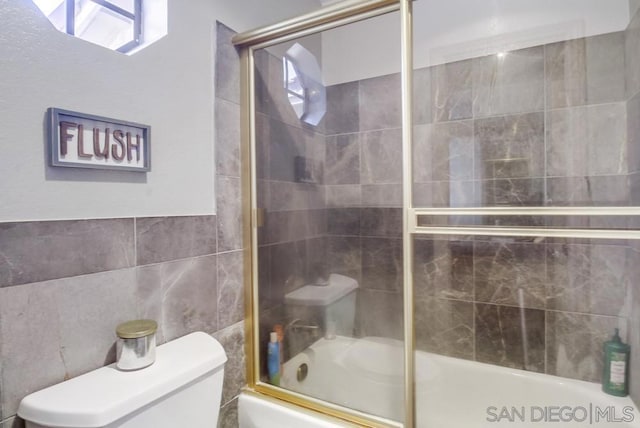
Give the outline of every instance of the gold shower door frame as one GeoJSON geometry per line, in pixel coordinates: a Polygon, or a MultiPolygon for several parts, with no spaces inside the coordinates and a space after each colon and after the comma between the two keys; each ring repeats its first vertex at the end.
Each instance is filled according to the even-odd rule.
{"type": "Polygon", "coordinates": [[[236,35],[232,42],[241,49],[241,124],[242,196],[245,302],[245,339],[247,386],[244,393],[259,394],[267,400],[276,399],[324,414],[339,418],[354,426],[377,427],[402,427],[413,428],[415,424],[414,349],[412,266],[412,244],[410,226],[416,222],[410,219],[412,204],[411,197],[412,81],[412,0],[347,0],[283,22],[236,35]],[[269,46],[400,10],[401,26],[402,96],[403,198],[404,314],[404,424],[351,409],[261,382],[260,378],[259,343],[258,260],[257,231],[262,219],[257,204],[257,161],[256,152],[254,51],[269,46]]]}
{"type": "Polygon", "coordinates": [[[413,33],[412,0],[347,0],[280,23],[236,35],[232,42],[241,49],[241,140],[244,270],[246,320],[245,325],[247,386],[244,393],[257,394],[268,400],[277,400],[339,418],[355,426],[416,428],[415,375],[415,349],[413,279],[413,237],[417,235],[447,235],[537,237],[640,240],[640,230],[592,229],[568,229],[485,226],[419,226],[418,218],[424,216],[640,216],[640,207],[497,207],[463,208],[414,208],[412,191],[413,171],[412,153],[413,121],[412,115],[413,33]],[[402,150],[403,222],[404,370],[404,424],[371,415],[261,382],[259,374],[259,326],[257,230],[262,220],[257,207],[256,180],[254,51],[269,46],[400,10],[401,26],[402,150]]]}

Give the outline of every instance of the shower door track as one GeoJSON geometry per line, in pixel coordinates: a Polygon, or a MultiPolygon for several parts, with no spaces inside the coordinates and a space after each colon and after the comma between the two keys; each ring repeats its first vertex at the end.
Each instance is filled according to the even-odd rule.
{"type": "Polygon", "coordinates": [[[418,221],[421,216],[489,216],[493,217],[508,216],[552,216],[577,217],[596,216],[623,217],[640,216],[640,208],[636,207],[487,207],[485,208],[419,208],[410,210],[410,228],[412,234],[423,235],[460,235],[483,236],[541,237],[587,239],[611,239],[636,240],[640,239],[640,230],[628,229],[567,228],[530,227],[516,226],[420,226],[418,221]]]}

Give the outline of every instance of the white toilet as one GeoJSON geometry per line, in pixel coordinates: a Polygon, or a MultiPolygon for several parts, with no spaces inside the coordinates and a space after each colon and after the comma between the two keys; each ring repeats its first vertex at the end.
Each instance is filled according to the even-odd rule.
{"type": "Polygon", "coordinates": [[[327,339],[331,339],[338,335],[352,337],[354,333],[354,328],[356,305],[356,292],[359,284],[355,279],[339,274],[330,274],[327,285],[306,285],[285,295],[285,304],[292,318],[303,318],[310,313],[311,308],[315,308],[320,310],[319,316],[321,320],[323,330],[327,339]]]}
{"type": "Polygon", "coordinates": [[[157,347],[155,363],[144,369],[127,372],[116,369],[114,365],[104,367],[32,394],[23,399],[17,414],[25,420],[27,428],[173,428],[178,427],[201,428],[216,428],[223,385],[224,365],[227,359],[223,348],[215,339],[205,333],[196,332],[157,347]]]}

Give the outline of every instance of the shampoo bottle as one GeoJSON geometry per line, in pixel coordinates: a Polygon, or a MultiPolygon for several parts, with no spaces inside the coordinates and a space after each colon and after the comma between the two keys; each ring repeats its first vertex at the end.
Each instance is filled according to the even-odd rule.
{"type": "Polygon", "coordinates": [[[604,360],[602,388],[604,392],[611,395],[623,397],[628,395],[629,375],[629,367],[630,345],[623,343],[619,335],[619,331],[616,327],[615,333],[611,340],[604,343],[604,360]]]}
{"type": "Polygon", "coordinates": [[[280,367],[280,371],[281,377],[283,372],[284,354],[283,350],[284,334],[284,329],[282,324],[278,324],[274,325],[274,330],[277,334],[279,346],[279,355],[280,367]]]}
{"type": "Polygon", "coordinates": [[[270,332],[270,340],[268,344],[267,361],[267,366],[269,378],[269,382],[274,385],[279,386],[280,382],[280,348],[278,340],[278,336],[276,332],[270,332]]]}

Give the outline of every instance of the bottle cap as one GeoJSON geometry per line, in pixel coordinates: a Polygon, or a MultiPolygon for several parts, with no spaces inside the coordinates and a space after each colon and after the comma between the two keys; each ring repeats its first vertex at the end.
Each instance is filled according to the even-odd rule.
{"type": "Polygon", "coordinates": [[[284,329],[282,324],[275,324],[274,327],[274,332],[276,332],[278,336],[278,341],[282,341],[284,338],[284,329]]]}
{"type": "Polygon", "coordinates": [[[278,336],[276,332],[271,332],[270,335],[270,342],[274,343],[278,342],[278,336]]]}
{"type": "Polygon", "coordinates": [[[614,328],[615,332],[614,335],[611,340],[614,342],[621,342],[621,339],[619,335],[619,330],[618,328],[614,328]]]}

